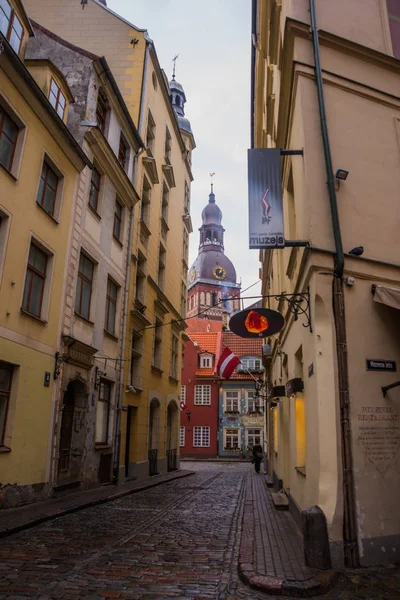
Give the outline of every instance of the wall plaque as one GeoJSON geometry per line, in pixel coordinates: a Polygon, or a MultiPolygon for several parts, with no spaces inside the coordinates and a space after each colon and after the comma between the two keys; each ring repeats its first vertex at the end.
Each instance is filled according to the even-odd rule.
{"type": "Polygon", "coordinates": [[[366,359],[366,366],[368,371],[386,371],[395,372],[397,371],[396,362],[392,360],[374,359],[366,359]]]}

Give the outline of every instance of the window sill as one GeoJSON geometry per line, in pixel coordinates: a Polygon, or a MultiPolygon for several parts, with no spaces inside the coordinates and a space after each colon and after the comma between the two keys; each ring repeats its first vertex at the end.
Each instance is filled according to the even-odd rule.
{"type": "Polygon", "coordinates": [[[94,322],[93,322],[76,311],[74,311],[75,316],[77,317],[86,323],[93,327],[94,327],[94,322]]]}
{"type": "Polygon", "coordinates": [[[306,477],[306,467],[304,466],[296,466],[295,469],[295,471],[299,474],[304,477],[306,477]]]}
{"type": "Polygon", "coordinates": [[[207,403],[202,403],[194,402],[194,405],[197,406],[211,406],[211,402],[207,403]]]}
{"type": "Polygon", "coordinates": [[[106,443],[95,443],[95,450],[111,450],[112,448],[112,446],[106,443]]]}
{"type": "Polygon", "coordinates": [[[165,372],[160,368],[154,365],[151,365],[151,367],[152,371],[153,371],[161,375],[165,372]]]}
{"type": "Polygon", "coordinates": [[[54,216],[49,213],[37,202],[36,201],[36,206],[42,211],[57,225],[59,225],[59,221],[56,220],[54,216]]]}
{"type": "Polygon", "coordinates": [[[179,382],[179,380],[175,377],[170,375],[169,378],[169,380],[173,383],[177,385],[179,382]]]}
{"type": "Polygon", "coordinates": [[[118,340],[119,338],[113,334],[104,329],[104,335],[109,338],[113,340],[114,341],[118,342],[118,340]]]}
{"type": "Polygon", "coordinates": [[[87,205],[94,217],[100,221],[102,217],[101,216],[97,211],[98,210],[94,209],[89,203],[87,205]]]}
{"type": "Polygon", "coordinates": [[[48,323],[47,321],[40,318],[30,313],[22,308],[20,310],[22,314],[42,324],[43,325],[47,325],[48,323]]]}
{"type": "Polygon", "coordinates": [[[11,448],[10,448],[6,446],[0,445],[0,453],[7,453],[11,452],[11,448]]]}
{"type": "Polygon", "coordinates": [[[240,411],[224,411],[226,415],[227,414],[235,415],[239,415],[241,414],[240,411]]]}
{"type": "Polygon", "coordinates": [[[113,241],[121,248],[123,247],[123,243],[114,235],[113,236],[113,241]]]}

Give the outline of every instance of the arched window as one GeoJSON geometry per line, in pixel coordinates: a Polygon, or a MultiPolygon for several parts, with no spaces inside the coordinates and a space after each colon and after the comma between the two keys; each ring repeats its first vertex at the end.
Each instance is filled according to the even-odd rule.
{"type": "Polygon", "coordinates": [[[211,306],[211,296],[210,292],[207,292],[206,295],[206,304],[207,306],[211,306]]]}
{"type": "Polygon", "coordinates": [[[211,241],[211,232],[212,231],[208,230],[206,232],[206,241],[211,241]]]}
{"type": "Polygon", "coordinates": [[[179,108],[180,104],[180,98],[177,94],[175,97],[175,102],[177,107],[178,106],[179,108]]]}
{"type": "Polygon", "coordinates": [[[203,305],[205,304],[205,296],[204,292],[201,292],[200,295],[200,304],[203,305]]]}
{"type": "Polygon", "coordinates": [[[218,302],[217,295],[216,291],[215,293],[214,291],[212,294],[212,302],[213,306],[216,306],[218,302]]]}

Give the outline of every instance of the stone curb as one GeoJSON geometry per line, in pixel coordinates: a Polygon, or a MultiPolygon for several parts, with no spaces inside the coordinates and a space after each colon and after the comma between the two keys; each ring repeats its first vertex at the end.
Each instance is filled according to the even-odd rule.
{"type": "Polygon", "coordinates": [[[17,525],[0,529],[0,539],[41,524],[60,517],[77,512],[81,510],[110,502],[121,499],[126,496],[152,488],[174,480],[196,475],[194,471],[186,471],[182,473],[177,473],[167,479],[151,482],[129,489],[120,491],[111,495],[91,500],[84,500],[78,504],[62,509],[50,514],[42,515],[24,523],[17,525]]]}
{"type": "Polygon", "coordinates": [[[314,576],[307,580],[297,580],[283,579],[275,577],[258,574],[256,570],[253,550],[255,529],[253,509],[253,499],[252,494],[246,494],[244,506],[242,526],[242,535],[240,544],[238,569],[240,578],[244,583],[252,588],[262,591],[268,594],[296,597],[310,597],[320,595],[326,593],[335,586],[338,580],[338,573],[331,570],[317,572],[314,576]]]}

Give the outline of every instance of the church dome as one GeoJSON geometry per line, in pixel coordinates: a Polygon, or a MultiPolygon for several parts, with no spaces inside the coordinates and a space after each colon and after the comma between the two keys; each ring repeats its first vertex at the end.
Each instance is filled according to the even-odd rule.
{"type": "Polygon", "coordinates": [[[209,196],[209,202],[202,212],[202,219],[203,225],[208,225],[212,224],[221,225],[222,217],[222,213],[220,209],[215,202],[215,196],[212,192],[209,196]]]}
{"type": "MultiPolygon", "coordinates": [[[[212,281],[213,283],[226,282],[236,284],[236,271],[233,264],[227,256],[222,251],[216,250],[210,250],[202,253],[200,253],[197,257],[189,271],[189,284],[193,282],[190,281],[191,278],[198,280],[199,279],[212,281]],[[221,267],[222,269],[223,278],[215,276],[216,272],[216,267],[221,267]]],[[[220,274],[218,270],[216,274],[220,274]]]]}

